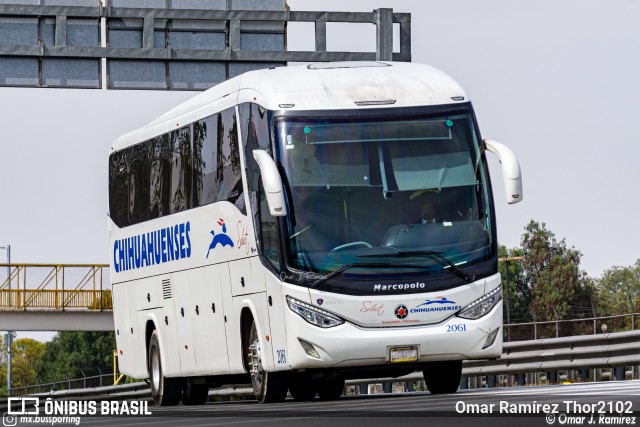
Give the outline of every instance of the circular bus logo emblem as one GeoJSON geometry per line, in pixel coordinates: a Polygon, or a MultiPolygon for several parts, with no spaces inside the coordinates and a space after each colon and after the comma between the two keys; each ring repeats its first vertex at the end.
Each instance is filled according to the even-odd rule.
{"type": "Polygon", "coordinates": [[[395,315],[398,319],[402,319],[406,318],[408,314],[408,310],[406,306],[402,304],[399,305],[395,307],[395,315]]]}

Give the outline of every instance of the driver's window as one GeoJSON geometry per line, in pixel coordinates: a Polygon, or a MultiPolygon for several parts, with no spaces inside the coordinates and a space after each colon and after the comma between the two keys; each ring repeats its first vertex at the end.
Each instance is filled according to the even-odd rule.
{"type": "Polygon", "coordinates": [[[259,217],[261,248],[262,254],[267,261],[274,266],[277,271],[280,271],[280,261],[278,245],[277,230],[277,221],[275,217],[271,215],[268,204],[266,200],[265,194],[261,179],[260,178],[259,187],[259,217]]]}

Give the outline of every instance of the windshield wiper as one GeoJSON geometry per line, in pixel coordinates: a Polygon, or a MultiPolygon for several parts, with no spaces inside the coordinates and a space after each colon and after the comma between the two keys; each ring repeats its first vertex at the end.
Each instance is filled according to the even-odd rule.
{"type": "Polygon", "coordinates": [[[322,277],[316,281],[311,284],[310,286],[314,287],[339,274],[351,268],[358,267],[390,267],[394,266],[390,263],[350,263],[344,265],[322,277]]]}
{"type": "Polygon", "coordinates": [[[362,257],[387,257],[406,258],[418,256],[426,256],[433,260],[449,267],[451,271],[460,277],[468,283],[469,283],[475,280],[475,276],[469,275],[460,270],[453,262],[442,255],[442,252],[429,250],[418,250],[412,251],[404,250],[400,250],[396,248],[389,248],[394,250],[394,252],[388,253],[384,253],[362,254],[357,256],[362,257]]]}

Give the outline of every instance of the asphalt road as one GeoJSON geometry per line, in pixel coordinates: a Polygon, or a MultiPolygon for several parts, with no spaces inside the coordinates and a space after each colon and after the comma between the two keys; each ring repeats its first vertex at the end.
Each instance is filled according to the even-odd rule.
{"type": "MultiPolygon", "coordinates": [[[[121,427],[140,426],[252,426],[260,427],[307,426],[313,427],[364,426],[473,426],[508,426],[619,425],[640,425],[640,381],[623,381],[617,382],[586,383],[540,387],[525,387],[463,390],[451,395],[432,395],[427,392],[406,393],[385,395],[349,396],[330,402],[316,400],[308,402],[295,402],[291,400],[279,404],[261,405],[254,401],[245,401],[207,404],[202,406],[161,408],[149,406],[150,415],[106,417],[81,417],[78,425],[95,427],[108,425],[121,427]]],[[[67,422],[54,425],[69,425],[73,422],[67,422]]],[[[19,422],[18,425],[35,425],[19,422]]]]}

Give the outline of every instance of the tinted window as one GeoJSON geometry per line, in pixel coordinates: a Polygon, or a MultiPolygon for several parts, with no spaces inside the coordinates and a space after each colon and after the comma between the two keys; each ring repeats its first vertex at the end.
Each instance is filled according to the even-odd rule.
{"type": "Polygon", "coordinates": [[[276,223],[275,218],[270,216],[260,181],[261,172],[253,156],[253,150],[260,149],[264,150],[271,154],[268,121],[266,111],[257,105],[250,103],[245,103],[240,108],[240,117],[244,148],[249,199],[252,209],[254,226],[259,234],[258,247],[263,256],[275,267],[279,269],[276,223]]]}
{"type": "Polygon", "coordinates": [[[156,137],[111,155],[109,165],[109,182],[110,214],[114,222],[121,227],[179,212],[218,201],[228,201],[235,204],[242,213],[246,214],[242,185],[237,122],[234,107],[171,132],[156,137]]]}
{"type": "Polygon", "coordinates": [[[220,181],[220,185],[219,200],[226,200],[236,205],[244,214],[244,199],[241,197],[242,193],[242,186],[237,126],[237,123],[234,109],[228,109],[218,115],[218,143],[221,148],[218,153],[217,173],[217,181],[220,181]]]}
{"type": "Polygon", "coordinates": [[[109,207],[111,219],[119,226],[126,226],[128,219],[128,197],[129,175],[127,160],[125,151],[111,153],[109,165],[109,207]]]}
{"type": "Polygon", "coordinates": [[[280,262],[277,231],[277,219],[271,215],[266,199],[262,180],[260,180],[259,200],[260,204],[259,214],[261,251],[265,259],[272,264],[276,271],[280,271],[280,262]]]}
{"type": "Polygon", "coordinates": [[[170,213],[175,213],[183,211],[190,208],[191,184],[191,176],[192,172],[191,161],[191,136],[190,125],[169,133],[169,142],[171,154],[171,190],[170,213]]]}
{"type": "Polygon", "coordinates": [[[146,142],[126,150],[129,168],[129,202],[128,223],[132,224],[148,220],[149,215],[149,148],[150,144],[146,142]]]}
{"type": "Polygon", "coordinates": [[[208,138],[208,134],[216,134],[217,122],[213,117],[209,117],[200,121],[194,122],[194,131],[193,168],[194,172],[193,189],[193,198],[194,206],[206,205],[215,201],[214,189],[213,185],[215,181],[213,174],[215,171],[215,163],[217,147],[212,138],[208,138]]]}
{"type": "Polygon", "coordinates": [[[220,201],[228,201],[235,204],[242,212],[246,212],[242,195],[242,185],[237,132],[237,124],[234,107],[194,123],[194,205],[198,206],[220,201]]]}
{"type": "Polygon", "coordinates": [[[172,151],[169,141],[168,135],[161,135],[149,141],[150,147],[150,167],[149,171],[150,179],[150,190],[149,195],[150,205],[150,212],[149,219],[157,218],[168,214],[170,202],[171,166],[172,151]]]}
{"type": "Polygon", "coordinates": [[[258,191],[258,182],[260,175],[260,171],[253,156],[253,150],[258,149],[266,150],[271,155],[268,120],[266,112],[267,111],[255,104],[247,103],[242,105],[240,112],[242,123],[242,133],[244,141],[245,157],[247,171],[248,187],[249,191],[258,191]]]}

